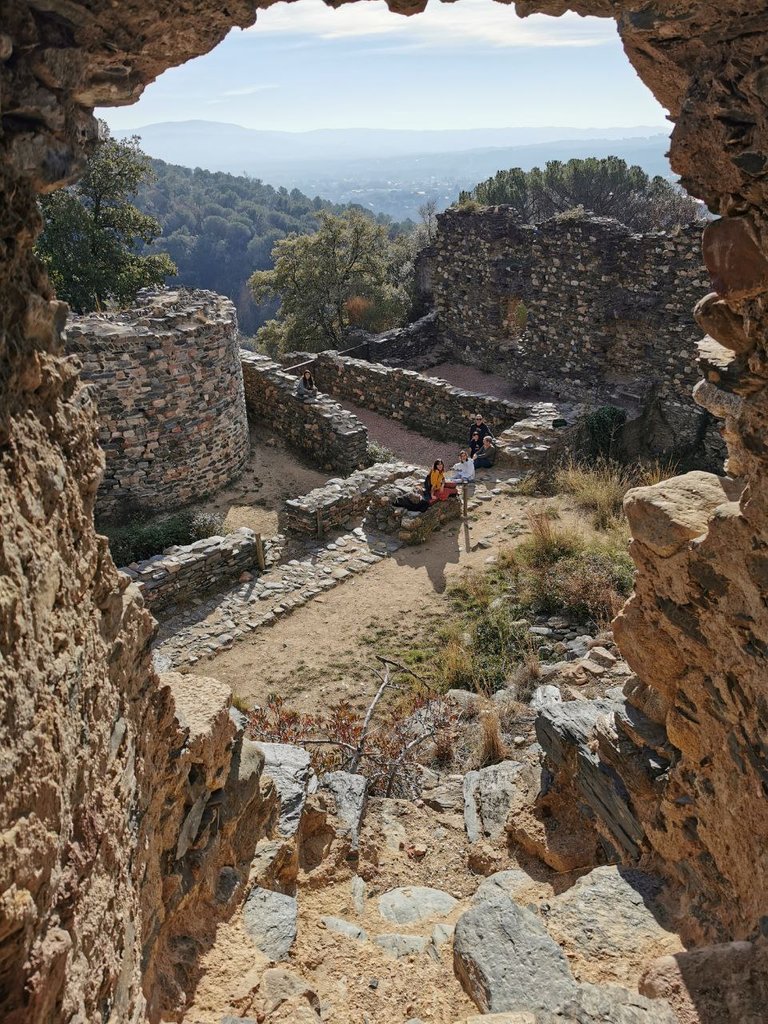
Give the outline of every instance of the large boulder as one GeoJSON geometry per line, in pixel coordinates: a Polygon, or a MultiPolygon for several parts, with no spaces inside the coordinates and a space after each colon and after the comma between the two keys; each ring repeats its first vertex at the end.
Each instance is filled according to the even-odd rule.
{"type": "Polygon", "coordinates": [[[576,986],[564,954],[547,932],[542,923],[531,911],[522,908],[500,891],[486,902],[477,904],[462,914],[457,923],[454,936],[454,969],[466,992],[484,1013],[524,1010],[554,1010],[572,996],[576,986]]]}
{"type": "Polygon", "coordinates": [[[557,940],[568,956],[574,972],[580,979],[593,982],[612,981],[635,986],[645,964],[654,957],[679,951],[682,945],[676,934],[664,927],[664,913],[659,900],[661,885],[657,878],[641,871],[604,865],[579,878],[571,888],[541,905],[540,912],[550,934],[557,940]]]}

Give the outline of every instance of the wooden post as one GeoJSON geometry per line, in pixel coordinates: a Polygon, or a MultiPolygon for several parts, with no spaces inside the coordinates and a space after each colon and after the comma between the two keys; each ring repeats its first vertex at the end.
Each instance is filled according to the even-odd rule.
{"type": "Polygon", "coordinates": [[[466,521],[468,517],[468,485],[466,482],[462,484],[462,493],[463,515],[463,519],[466,521]]]}
{"type": "Polygon", "coordinates": [[[322,539],[324,534],[322,516],[322,512],[321,508],[317,508],[316,513],[316,535],[318,539],[322,539]]]}
{"type": "Polygon", "coordinates": [[[256,533],[256,559],[258,567],[261,572],[264,572],[266,568],[265,555],[261,533],[256,533]]]}

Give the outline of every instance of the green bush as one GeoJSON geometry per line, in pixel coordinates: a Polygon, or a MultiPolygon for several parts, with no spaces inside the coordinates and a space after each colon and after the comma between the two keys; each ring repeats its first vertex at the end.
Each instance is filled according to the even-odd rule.
{"type": "Polygon", "coordinates": [[[188,511],[183,511],[170,516],[149,518],[138,512],[128,523],[99,527],[108,539],[112,558],[118,566],[124,566],[133,562],[145,560],[171,546],[186,545],[198,540],[224,532],[224,518],[220,514],[211,512],[207,513],[188,511]]]}
{"type": "Polygon", "coordinates": [[[622,430],[627,418],[626,410],[612,405],[607,405],[598,408],[585,416],[581,422],[576,443],[579,456],[589,460],[610,460],[614,458],[618,450],[622,430]]]}
{"type": "Polygon", "coordinates": [[[396,461],[397,457],[395,453],[378,442],[374,440],[368,442],[367,451],[368,459],[370,464],[381,463],[386,463],[396,461]]]}

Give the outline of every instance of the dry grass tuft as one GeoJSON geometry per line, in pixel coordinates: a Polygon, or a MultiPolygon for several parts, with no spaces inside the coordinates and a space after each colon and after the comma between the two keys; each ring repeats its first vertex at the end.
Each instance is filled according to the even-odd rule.
{"type": "Polygon", "coordinates": [[[474,688],[474,668],[472,655],[456,636],[448,640],[442,656],[441,668],[442,674],[442,689],[446,690],[455,689],[466,689],[470,690],[474,688]]]}
{"type": "Polygon", "coordinates": [[[515,700],[523,704],[528,704],[541,678],[541,664],[537,650],[531,646],[520,663],[515,667],[509,681],[509,685],[514,693],[515,700]]]}
{"type": "Polygon", "coordinates": [[[495,709],[486,711],[481,717],[481,733],[476,754],[476,763],[478,768],[500,763],[509,756],[509,751],[503,739],[501,732],[501,726],[498,713],[495,709]]]}

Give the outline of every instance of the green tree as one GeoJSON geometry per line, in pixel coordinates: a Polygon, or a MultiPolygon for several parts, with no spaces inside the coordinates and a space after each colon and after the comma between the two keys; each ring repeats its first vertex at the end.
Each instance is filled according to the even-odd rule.
{"type": "Polygon", "coordinates": [[[580,207],[594,215],[613,217],[637,231],[665,230],[700,219],[703,209],[675,184],[659,176],[651,178],[637,165],[628,165],[624,160],[610,156],[606,158],[573,159],[567,162],[549,161],[543,169],[536,167],[527,172],[518,167],[500,171],[496,175],[479,184],[470,192],[461,192],[458,204],[474,201],[483,205],[507,205],[515,209],[524,223],[536,223],[580,207]]]}
{"type": "Polygon", "coordinates": [[[386,229],[358,210],[349,210],[338,217],[322,210],[317,216],[319,224],[316,233],[305,235],[292,234],[277,241],[272,252],[274,269],[257,271],[249,278],[255,301],[261,302],[270,297],[278,297],[281,303],[277,317],[263,326],[256,337],[270,352],[298,349],[313,351],[343,347],[344,334],[350,326],[360,326],[373,331],[384,330],[400,322],[409,304],[408,288],[403,279],[404,263],[402,248],[390,242],[386,229]]]}
{"type": "Polygon", "coordinates": [[[149,158],[141,151],[136,137],[120,141],[111,138],[105,128],[105,136],[89,162],[84,175],[76,185],[43,197],[41,201],[45,226],[38,243],[38,253],[45,263],[58,296],[79,313],[100,309],[110,300],[122,306],[132,302],[142,287],[162,284],[166,277],[176,273],[176,266],[166,253],[149,253],[137,251],[142,245],[150,245],[162,230],[156,220],[136,208],[130,201],[152,173],[149,158]]]}

